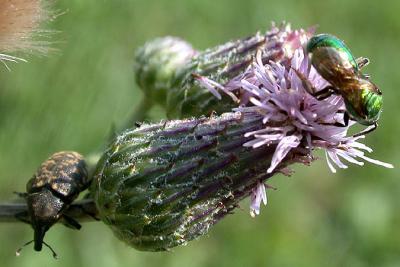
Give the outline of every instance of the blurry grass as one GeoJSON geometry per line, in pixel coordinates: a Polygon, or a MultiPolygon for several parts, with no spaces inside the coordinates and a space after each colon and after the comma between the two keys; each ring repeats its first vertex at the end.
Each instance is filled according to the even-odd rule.
{"type": "MultiPolygon", "coordinates": [[[[276,0],[271,1],[187,0],[156,1],[88,0],[59,0],[54,8],[69,11],[50,26],[62,32],[55,37],[59,52],[46,58],[30,57],[27,64],[12,65],[12,73],[0,68],[0,142],[1,198],[5,200],[13,198],[12,191],[23,191],[26,182],[45,158],[53,152],[66,149],[79,151],[85,154],[102,147],[113,124],[121,125],[141,99],[142,95],[134,83],[132,68],[134,50],[148,39],[166,35],[177,35],[187,40],[200,49],[267,29],[271,20],[292,22],[294,27],[305,27],[320,24],[319,32],[330,32],[343,38],[356,56],[368,56],[372,62],[367,70],[384,92],[385,99],[384,110],[379,129],[367,138],[366,143],[375,149],[374,157],[393,163],[397,168],[400,156],[398,147],[400,83],[398,76],[400,18],[398,14],[400,3],[392,1],[314,1],[276,0]]],[[[63,266],[232,266],[386,266],[400,266],[400,210],[399,205],[400,185],[398,169],[388,170],[368,164],[362,168],[353,166],[334,175],[330,173],[322,156],[322,160],[308,168],[298,167],[292,178],[277,176],[270,182],[280,190],[269,192],[269,204],[258,218],[252,219],[248,214],[248,202],[243,202],[243,208],[214,227],[208,236],[170,253],[148,253],[136,251],[119,242],[102,223],[87,223],[79,233],[58,225],[49,231],[46,240],[55,247],[62,258],[57,262],[63,266]]],[[[36,254],[29,246],[18,259],[13,256],[16,248],[32,238],[31,228],[21,224],[2,224],[0,228],[0,241],[3,245],[0,254],[3,266],[47,266],[55,264],[48,251],[36,254]]],[[[156,109],[152,114],[154,118],[163,118],[162,110],[156,109]]]]}

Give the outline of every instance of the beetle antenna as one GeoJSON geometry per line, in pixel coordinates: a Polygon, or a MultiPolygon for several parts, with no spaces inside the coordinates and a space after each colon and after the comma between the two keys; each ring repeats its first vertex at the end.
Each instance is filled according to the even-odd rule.
{"type": "Polygon", "coordinates": [[[49,245],[45,242],[43,240],[43,244],[51,250],[53,254],[53,258],[56,259],[58,259],[58,255],[57,254],[50,245],[49,245]]]}
{"type": "Polygon", "coordinates": [[[15,254],[17,255],[15,256],[20,256],[22,249],[26,246],[32,243],[34,240],[32,240],[26,243],[16,250],[15,254]]]}
{"type": "MultiPolygon", "coordinates": [[[[16,250],[15,254],[17,255],[15,256],[20,256],[21,254],[22,249],[26,246],[32,243],[35,240],[32,240],[26,243],[16,250]]],[[[58,259],[58,255],[57,254],[52,247],[45,242],[43,241],[42,243],[47,247],[50,249],[53,254],[53,257],[56,259],[58,259]]]]}

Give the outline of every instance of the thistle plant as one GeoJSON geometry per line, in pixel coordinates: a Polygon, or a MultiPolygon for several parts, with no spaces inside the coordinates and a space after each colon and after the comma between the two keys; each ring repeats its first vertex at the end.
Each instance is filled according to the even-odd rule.
{"type": "Polygon", "coordinates": [[[114,138],[103,153],[92,176],[89,198],[85,203],[72,203],[64,212],[64,217],[87,218],[83,212],[75,212],[77,207],[89,207],[91,213],[108,225],[119,239],[140,250],[155,251],[167,250],[204,235],[218,222],[227,215],[233,213],[243,198],[250,197],[250,213],[253,217],[259,214],[262,203],[267,204],[267,192],[271,187],[265,182],[277,174],[292,175],[291,165],[295,163],[310,165],[316,158],[314,154],[316,150],[324,150],[329,170],[336,173],[336,168],[348,168],[347,163],[362,165],[367,162],[389,168],[394,166],[366,156],[373,150],[361,142],[365,135],[350,135],[351,128],[356,122],[345,123],[346,106],[342,95],[334,94],[320,100],[310,89],[321,91],[329,84],[312,65],[304,48],[314,30],[292,30],[287,23],[278,27],[274,25],[270,31],[199,52],[194,50],[190,44],[175,38],[158,39],[148,43],[137,52],[135,69],[138,82],[146,96],[145,103],[158,103],[166,108],[169,119],[158,123],[137,123],[137,127],[125,130],[114,138]]]}
{"type": "Polygon", "coordinates": [[[373,151],[359,141],[365,136],[347,136],[349,126],[341,125],[345,106],[341,96],[332,96],[322,101],[317,99],[304,88],[304,83],[299,76],[305,77],[315,88],[323,88],[327,83],[311,65],[300,47],[287,62],[263,62],[262,52],[257,54],[253,62],[241,73],[223,85],[211,80],[200,77],[202,85],[209,90],[210,95],[223,102],[221,93],[232,98],[233,112],[214,117],[162,122],[158,124],[143,125],[139,128],[126,131],[116,138],[99,162],[95,176],[92,191],[101,219],[110,226],[120,239],[141,250],[164,250],[182,244],[208,232],[211,226],[236,208],[240,200],[247,196],[251,197],[250,212],[253,216],[260,213],[260,204],[267,201],[265,181],[277,173],[290,174],[289,165],[299,162],[308,165],[314,160],[313,152],[319,148],[325,151],[329,168],[334,172],[339,168],[348,168],[344,161],[363,166],[364,160],[391,169],[392,165],[367,157],[364,153],[373,151]]]}

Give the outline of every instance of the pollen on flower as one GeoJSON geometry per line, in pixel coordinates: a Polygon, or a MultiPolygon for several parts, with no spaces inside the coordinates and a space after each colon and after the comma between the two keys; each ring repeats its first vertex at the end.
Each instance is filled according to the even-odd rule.
{"type": "MultiPolygon", "coordinates": [[[[310,153],[315,149],[321,149],[325,150],[328,166],[332,172],[336,172],[336,168],[344,169],[348,167],[343,161],[362,166],[365,161],[388,168],[393,168],[393,165],[367,157],[364,152],[373,152],[370,148],[358,141],[365,136],[354,137],[348,135],[348,129],[356,123],[351,121],[349,125],[345,127],[343,116],[345,109],[344,101],[341,96],[334,95],[324,100],[318,100],[307,91],[299,75],[305,77],[310,84],[319,91],[330,84],[323,79],[313,67],[300,44],[305,41],[300,41],[298,35],[292,34],[289,43],[283,45],[296,48],[290,60],[277,62],[273,61],[263,62],[263,51],[258,52],[253,63],[242,73],[224,84],[219,84],[204,77],[199,77],[200,84],[220,99],[220,92],[230,95],[240,96],[240,105],[232,110],[244,113],[257,112],[262,115],[262,121],[266,127],[260,130],[247,132],[244,136],[253,138],[243,145],[248,147],[257,148],[274,144],[276,148],[268,172],[272,173],[286,157],[291,150],[301,145],[309,149],[310,153]]],[[[252,216],[259,214],[260,204],[265,195],[265,187],[259,183],[253,190],[250,196],[251,200],[250,212],[252,216]]]]}

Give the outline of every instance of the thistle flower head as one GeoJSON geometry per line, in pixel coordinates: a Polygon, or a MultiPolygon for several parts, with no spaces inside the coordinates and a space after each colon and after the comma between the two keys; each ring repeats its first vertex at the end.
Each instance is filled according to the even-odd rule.
{"type": "Polygon", "coordinates": [[[305,45],[309,38],[313,35],[315,31],[314,26],[306,30],[301,28],[297,29],[292,29],[291,24],[284,22],[278,26],[273,22],[270,30],[266,34],[266,45],[262,51],[270,53],[271,49],[282,50],[281,54],[283,55],[282,59],[285,60],[292,58],[295,50],[305,45]]]}
{"type": "MultiPolygon", "coordinates": [[[[243,72],[253,59],[256,51],[263,50],[263,63],[271,60],[278,62],[289,60],[296,49],[303,46],[308,39],[313,34],[314,30],[292,29],[288,22],[277,25],[273,23],[271,29],[263,33],[259,32],[246,38],[232,41],[201,51],[194,50],[190,44],[178,38],[169,37],[159,38],[148,42],[137,51],[135,61],[135,74],[138,84],[145,93],[147,99],[160,104],[166,109],[168,118],[174,119],[205,115],[215,111],[221,113],[230,111],[234,104],[226,102],[219,102],[211,96],[198,87],[197,81],[206,80],[202,85],[207,86],[214,81],[218,84],[224,84],[237,75],[243,72]]],[[[220,94],[214,90],[215,84],[208,88],[220,99],[220,94]]]]}
{"type": "MultiPolygon", "coordinates": [[[[262,129],[245,133],[244,137],[253,137],[244,146],[257,148],[274,144],[276,148],[270,165],[267,172],[271,173],[291,150],[302,144],[311,151],[315,149],[321,149],[325,150],[328,165],[332,172],[336,172],[335,167],[342,168],[348,168],[344,161],[362,166],[366,161],[389,168],[394,168],[391,164],[372,159],[365,155],[365,152],[373,152],[370,148],[358,141],[365,136],[353,137],[348,135],[348,130],[355,122],[351,122],[348,126],[344,125],[343,115],[345,110],[344,102],[341,96],[334,95],[325,100],[319,101],[304,88],[304,83],[298,75],[305,77],[309,83],[318,90],[327,86],[328,82],[323,79],[311,65],[308,58],[304,53],[302,48],[297,48],[292,57],[287,63],[270,61],[265,65],[262,60],[262,52],[258,53],[256,59],[246,70],[223,85],[203,77],[199,78],[200,83],[218,98],[219,91],[231,96],[232,100],[241,104],[233,110],[245,113],[250,112],[256,112],[263,116],[262,120],[265,125],[262,129]]],[[[266,199],[265,192],[260,184],[253,191],[251,210],[258,215],[261,200],[266,199]]]]}

